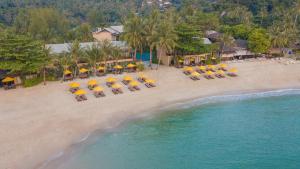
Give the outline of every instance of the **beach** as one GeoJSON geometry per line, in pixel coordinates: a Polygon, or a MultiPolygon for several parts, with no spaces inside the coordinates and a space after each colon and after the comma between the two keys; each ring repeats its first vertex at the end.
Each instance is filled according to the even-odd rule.
{"type": "MultiPolygon", "coordinates": [[[[176,103],[214,95],[235,94],[258,91],[292,88],[300,88],[300,63],[290,64],[283,64],[273,60],[267,60],[263,61],[256,60],[233,63],[229,63],[229,67],[235,67],[239,70],[238,77],[227,77],[223,79],[208,80],[203,78],[199,81],[193,81],[183,74],[181,69],[177,69],[172,67],[161,66],[158,70],[146,70],[144,74],[156,80],[158,87],[149,89],[143,86],[141,91],[132,93],[123,86],[124,94],[120,95],[113,95],[109,88],[105,87],[105,92],[107,96],[103,98],[95,98],[90,91],[87,95],[88,101],[77,103],[73,96],[68,90],[68,82],[49,82],[46,86],[42,85],[30,88],[20,88],[8,91],[0,90],[0,168],[7,169],[25,169],[40,168],[44,162],[53,157],[80,140],[90,133],[98,129],[107,129],[116,127],[121,123],[130,117],[137,116],[143,112],[152,112],[163,107],[176,103]]],[[[86,89],[87,80],[76,80],[86,89]]],[[[96,78],[103,86],[107,77],[96,78]]],[[[124,75],[120,75],[116,77],[121,80],[124,75]]],[[[136,73],[131,75],[136,77],[136,73]]]]}

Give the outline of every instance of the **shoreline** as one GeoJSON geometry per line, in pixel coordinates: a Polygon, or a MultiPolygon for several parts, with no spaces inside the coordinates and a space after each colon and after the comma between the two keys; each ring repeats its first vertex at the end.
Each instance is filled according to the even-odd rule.
{"type": "MultiPolygon", "coordinates": [[[[178,69],[162,66],[160,70],[150,70],[145,72],[148,76],[157,80],[158,86],[152,89],[142,88],[142,90],[136,93],[130,93],[127,89],[123,95],[114,96],[106,89],[107,97],[98,99],[94,98],[89,92],[88,97],[89,100],[83,103],[77,103],[74,98],[67,90],[68,83],[53,82],[45,86],[41,86],[25,89],[19,89],[11,91],[0,91],[0,105],[2,108],[0,112],[0,155],[0,168],[11,169],[23,169],[36,168],[42,165],[46,160],[55,155],[61,150],[65,150],[77,141],[84,138],[87,134],[99,129],[112,128],[119,126],[130,117],[135,116],[143,116],[144,112],[148,112],[152,110],[158,110],[162,107],[176,103],[189,101],[210,96],[259,91],[268,91],[276,89],[300,88],[300,64],[286,65],[269,61],[254,61],[256,62],[230,63],[230,67],[236,67],[240,70],[238,77],[232,78],[209,80],[202,78],[197,83],[191,80],[178,69]]],[[[82,84],[86,84],[87,80],[76,80],[82,84]]],[[[108,76],[101,78],[95,78],[101,82],[108,76]]],[[[120,79],[123,76],[116,76],[120,79]]]]}
{"type": "Polygon", "coordinates": [[[271,89],[262,90],[244,91],[234,91],[229,94],[212,95],[184,100],[174,102],[161,108],[154,108],[148,111],[141,114],[137,114],[130,116],[119,124],[112,128],[107,128],[97,129],[91,132],[87,133],[80,139],[73,142],[70,146],[47,159],[42,165],[38,165],[37,169],[50,169],[56,167],[61,164],[67,159],[69,159],[72,154],[78,152],[80,148],[88,144],[93,143],[93,140],[103,136],[104,134],[108,133],[112,133],[116,130],[120,128],[125,127],[128,123],[144,119],[148,117],[154,117],[173,110],[183,109],[200,106],[208,104],[222,102],[226,102],[225,98],[239,97],[237,98],[244,97],[241,99],[247,99],[269,97],[275,97],[285,95],[292,95],[292,91],[298,92],[294,95],[300,95],[300,87],[291,87],[293,88],[271,89]],[[204,99],[209,99],[209,102],[203,102],[204,99]],[[183,107],[184,105],[188,105],[188,107],[183,107]],[[250,97],[243,98],[248,95],[250,97]],[[275,94],[280,92],[280,95],[275,94]]]}

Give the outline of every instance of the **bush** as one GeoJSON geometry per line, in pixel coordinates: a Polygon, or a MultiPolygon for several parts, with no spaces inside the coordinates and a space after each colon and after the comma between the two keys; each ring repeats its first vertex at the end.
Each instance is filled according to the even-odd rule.
{"type": "Polygon", "coordinates": [[[24,79],[23,81],[23,85],[25,88],[35,86],[41,83],[42,81],[43,83],[43,78],[39,77],[35,77],[37,78],[28,79],[24,79]]]}
{"type": "Polygon", "coordinates": [[[139,63],[137,63],[137,70],[139,71],[143,71],[145,68],[144,64],[141,62],[139,63]]]}

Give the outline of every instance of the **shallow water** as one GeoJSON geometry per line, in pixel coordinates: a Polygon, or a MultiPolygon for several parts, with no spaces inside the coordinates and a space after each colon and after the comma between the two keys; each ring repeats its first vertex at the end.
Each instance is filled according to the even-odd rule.
{"type": "Polygon", "coordinates": [[[72,153],[59,164],[56,168],[63,169],[171,169],[222,169],[226,168],[235,169],[300,169],[300,95],[293,92],[288,93],[265,96],[257,95],[254,97],[242,97],[234,96],[229,99],[223,99],[218,101],[195,106],[187,106],[158,115],[154,117],[130,122],[124,126],[115,131],[106,133],[96,137],[86,143],[72,153]]]}

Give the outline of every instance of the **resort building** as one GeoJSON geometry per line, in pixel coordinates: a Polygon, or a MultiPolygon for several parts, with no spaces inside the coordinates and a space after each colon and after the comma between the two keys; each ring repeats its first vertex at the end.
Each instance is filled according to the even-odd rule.
{"type": "Polygon", "coordinates": [[[118,25],[120,26],[112,26],[104,28],[98,28],[97,31],[93,32],[93,38],[97,41],[109,40],[110,41],[118,41],[120,40],[120,36],[123,32],[123,25],[118,25]]]}
{"type": "Polygon", "coordinates": [[[225,46],[221,54],[221,56],[222,60],[226,60],[241,59],[255,57],[255,53],[252,53],[252,52],[248,50],[248,42],[246,40],[236,39],[233,46],[225,46]]]}

